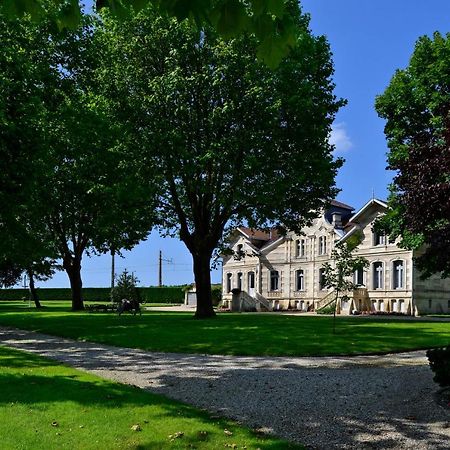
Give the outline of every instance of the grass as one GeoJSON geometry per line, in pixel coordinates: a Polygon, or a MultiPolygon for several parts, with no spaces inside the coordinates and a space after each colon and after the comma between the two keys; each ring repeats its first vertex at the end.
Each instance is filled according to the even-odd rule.
{"type": "Polygon", "coordinates": [[[207,413],[158,395],[154,395],[137,388],[108,381],[25,352],[0,347],[0,433],[2,450],[17,449],[142,449],[197,449],[240,448],[270,450],[294,448],[304,448],[272,437],[259,435],[251,430],[224,419],[213,418],[207,413]],[[130,428],[138,423],[142,431],[134,431],[130,428]],[[229,436],[223,430],[228,430],[233,434],[229,436]],[[179,431],[184,435],[174,438],[179,431]]]}
{"type": "Polygon", "coordinates": [[[189,313],[145,311],[142,316],[122,315],[103,313],[70,312],[68,303],[42,302],[47,307],[39,311],[21,302],[0,302],[0,324],[54,335],[152,351],[237,355],[268,355],[291,356],[314,355],[345,355],[385,353],[450,345],[450,323],[433,321],[393,320],[386,318],[340,317],[337,322],[337,334],[332,335],[332,318],[323,316],[309,317],[268,314],[220,314],[215,319],[197,320],[189,313]]]}

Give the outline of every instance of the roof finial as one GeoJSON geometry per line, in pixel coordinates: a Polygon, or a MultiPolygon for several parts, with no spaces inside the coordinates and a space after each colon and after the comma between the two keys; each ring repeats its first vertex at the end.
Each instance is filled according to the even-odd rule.
{"type": "Polygon", "coordinates": [[[372,188],[372,200],[375,200],[375,195],[374,188],[372,188]]]}

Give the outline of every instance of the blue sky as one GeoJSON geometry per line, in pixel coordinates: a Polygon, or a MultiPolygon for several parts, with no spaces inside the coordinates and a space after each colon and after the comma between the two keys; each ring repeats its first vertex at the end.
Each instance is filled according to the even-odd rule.
{"type": "MultiPolygon", "coordinates": [[[[386,198],[387,190],[392,174],[385,170],[387,149],[383,131],[383,121],[377,117],[374,107],[375,96],[383,92],[396,69],[406,67],[418,37],[425,34],[430,35],[435,31],[450,32],[450,0],[379,0],[375,2],[367,0],[302,0],[303,10],[311,14],[311,26],[313,33],[326,35],[331,45],[335,67],[336,95],[347,99],[349,104],[341,110],[336,119],[332,138],[337,147],[337,155],[344,157],[347,161],[337,177],[337,185],[342,190],[337,199],[359,208],[371,197],[373,191],[378,198],[386,198]]],[[[129,252],[124,253],[125,258],[116,258],[116,273],[126,268],[135,273],[143,285],[157,285],[159,249],[163,251],[163,257],[172,260],[172,264],[163,263],[163,284],[178,284],[193,282],[191,259],[183,244],[174,239],[158,237],[157,233],[152,233],[148,240],[129,252]]],[[[110,281],[110,256],[84,258],[82,273],[84,286],[108,286],[110,281]]],[[[48,282],[38,284],[42,287],[68,287],[67,275],[62,271],[48,282]]],[[[220,282],[221,270],[216,270],[212,272],[213,282],[220,282]]]]}

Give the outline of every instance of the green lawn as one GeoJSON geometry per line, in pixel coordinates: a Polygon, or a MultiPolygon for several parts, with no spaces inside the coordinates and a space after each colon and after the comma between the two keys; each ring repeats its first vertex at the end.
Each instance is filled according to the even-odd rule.
{"type": "Polygon", "coordinates": [[[108,381],[27,353],[0,347],[0,446],[1,450],[18,449],[48,450],[55,449],[202,449],[236,448],[276,450],[274,449],[303,448],[271,437],[262,436],[233,422],[215,418],[194,408],[136,388],[108,381]],[[141,431],[132,430],[133,425],[139,425],[141,431]],[[233,433],[228,436],[224,430],[233,433]]]}
{"type": "Polygon", "coordinates": [[[7,325],[67,337],[153,351],[218,354],[239,355],[327,355],[375,353],[427,348],[450,344],[450,322],[395,320],[384,318],[337,318],[337,335],[332,335],[332,318],[323,316],[307,317],[267,314],[220,314],[217,318],[206,320],[195,320],[190,313],[164,312],[147,312],[140,316],[124,315],[120,317],[111,313],[70,313],[68,303],[42,302],[47,306],[43,311],[38,311],[21,302],[0,302],[0,325],[7,325]]]}

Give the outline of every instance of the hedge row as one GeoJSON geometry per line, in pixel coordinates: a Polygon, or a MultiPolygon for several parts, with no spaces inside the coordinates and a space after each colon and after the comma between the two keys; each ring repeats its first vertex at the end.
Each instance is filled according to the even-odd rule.
{"type": "MultiPolygon", "coordinates": [[[[182,286],[179,287],[175,286],[173,287],[138,287],[142,298],[148,303],[184,303],[184,291],[182,286]]],[[[71,290],[68,288],[39,288],[38,293],[39,299],[44,301],[59,300],[71,300],[71,290]]],[[[83,299],[86,301],[93,301],[95,302],[110,301],[110,288],[83,288],[83,299]]],[[[28,297],[28,290],[24,289],[0,289],[0,301],[5,300],[21,300],[28,297]]]]}

